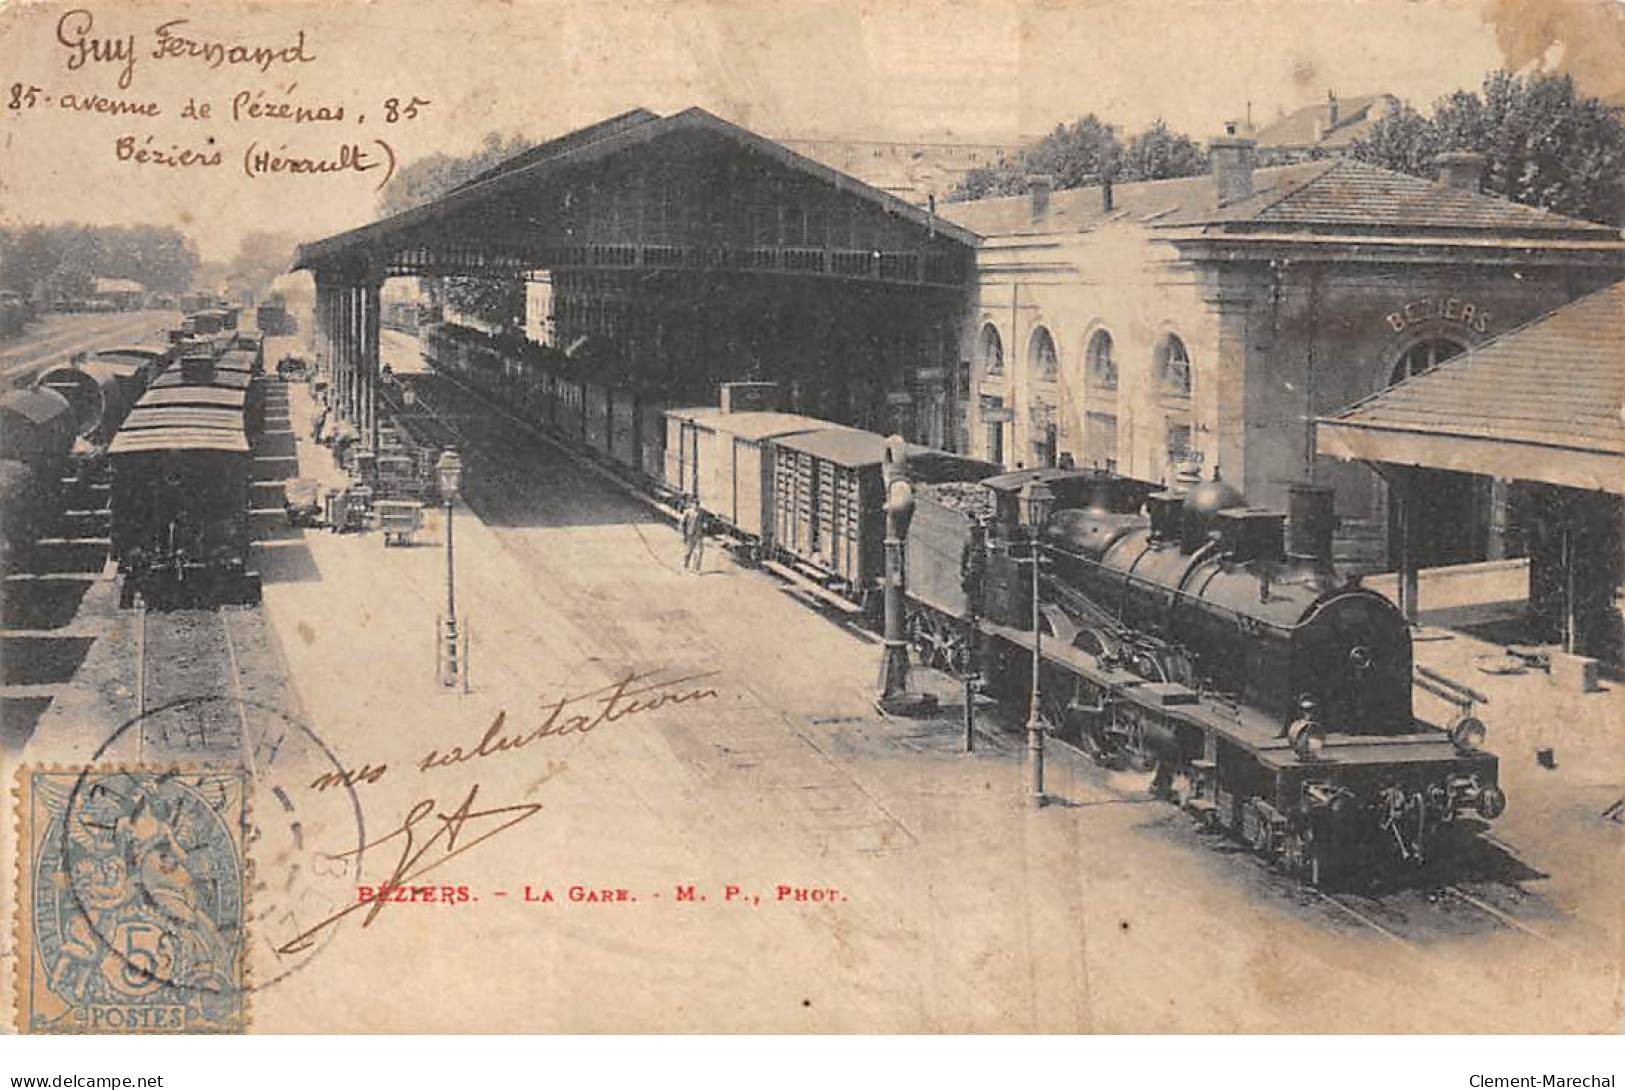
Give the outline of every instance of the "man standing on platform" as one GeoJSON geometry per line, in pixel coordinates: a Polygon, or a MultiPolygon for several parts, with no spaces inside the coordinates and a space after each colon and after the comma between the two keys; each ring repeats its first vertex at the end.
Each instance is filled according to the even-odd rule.
{"type": "Polygon", "coordinates": [[[684,554],[684,569],[702,572],[704,543],[705,517],[696,498],[689,497],[682,516],[681,526],[685,549],[684,554]]]}

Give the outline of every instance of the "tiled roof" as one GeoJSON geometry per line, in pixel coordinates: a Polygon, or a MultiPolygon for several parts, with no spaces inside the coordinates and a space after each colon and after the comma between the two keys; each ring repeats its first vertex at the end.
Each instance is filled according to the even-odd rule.
{"type": "Polygon", "coordinates": [[[983,236],[1083,231],[1106,222],[1127,220],[1155,228],[1205,226],[1224,227],[1341,228],[1511,235],[1578,234],[1604,240],[1619,240],[1617,228],[1562,216],[1485,194],[1467,191],[1354,160],[1332,159],[1255,169],[1253,197],[1221,207],[1211,175],[1115,185],[1112,212],[1105,212],[1100,186],[1054,192],[1048,212],[1037,221],[1032,220],[1028,195],[940,205],[939,215],[983,236]]]}
{"type": "Polygon", "coordinates": [[[1597,291],[1426,372],[1369,397],[1327,421],[1331,425],[1487,439],[1505,443],[1576,449],[1625,457],[1625,286],[1625,282],[1597,291]]]}
{"type": "Polygon", "coordinates": [[[1416,177],[1355,160],[1331,160],[1329,168],[1294,190],[1273,196],[1262,194],[1226,210],[1208,221],[1234,222],[1244,220],[1268,224],[1344,225],[1503,231],[1582,231],[1618,234],[1616,229],[1551,213],[1534,207],[1416,177]]]}
{"type": "Polygon", "coordinates": [[[1258,130],[1254,135],[1260,149],[1302,147],[1336,147],[1343,146],[1368,133],[1382,115],[1374,106],[1391,101],[1397,106],[1397,101],[1385,93],[1337,99],[1338,123],[1330,126],[1330,112],[1328,103],[1318,103],[1298,110],[1258,130]]]}
{"type": "MultiPolygon", "coordinates": [[[[938,205],[939,216],[984,236],[1029,232],[1042,233],[1083,230],[1107,221],[1131,220],[1157,226],[1170,219],[1184,219],[1219,210],[1212,176],[1207,175],[1145,182],[1120,183],[1114,186],[1112,212],[1105,211],[1100,186],[1056,191],[1052,196],[1048,212],[1035,223],[1030,216],[1030,198],[1024,195],[938,205]]],[[[1285,189],[1327,169],[1330,163],[1316,162],[1255,170],[1254,189],[1260,196],[1282,193],[1285,189]]]]}

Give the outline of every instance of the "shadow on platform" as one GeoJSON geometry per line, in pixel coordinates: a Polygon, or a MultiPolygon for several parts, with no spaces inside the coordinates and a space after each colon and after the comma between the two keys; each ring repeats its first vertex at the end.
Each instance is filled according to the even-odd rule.
{"type": "Polygon", "coordinates": [[[295,531],[299,536],[288,540],[257,541],[253,551],[253,564],[259,573],[263,584],[275,584],[318,581],[321,577],[320,570],[303,538],[303,530],[295,531]]]}
{"type": "Polygon", "coordinates": [[[87,656],[94,641],[94,637],[77,637],[16,635],[0,638],[0,677],[5,685],[61,684],[70,681],[87,656]]]}
{"type": "Polygon", "coordinates": [[[33,735],[41,719],[53,700],[51,696],[29,696],[25,697],[6,697],[0,700],[0,752],[16,752],[21,750],[33,735]]]}
{"type": "Polygon", "coordinates": [[[8,629],[54,629],[64,627],[72,623],[92,582],[80,579],[60,579],[56,580],[8,580],[0,590],[0,622],[8,629]]]}

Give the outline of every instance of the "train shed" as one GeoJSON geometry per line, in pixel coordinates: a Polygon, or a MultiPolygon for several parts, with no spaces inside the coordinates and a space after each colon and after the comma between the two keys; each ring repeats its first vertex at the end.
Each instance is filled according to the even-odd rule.
{"type": "Polygon", "coordinates": [[[1595,292],[1317,422],[1318,453],[1369,464],[1387,479],[1399,501],[1401,602],[1414,620],[1417,609],[1416,543],[1432,535],[1476,532],[1478,528],[1452,525],[1431,507],[1425,484],[1429,470],[1468,473],[1510,482],[1515,492],[1513,524],[1504,529],[1528,558],[1530,636],[1617,666],[1621,664],[1622,522],[1625,518],[1625,283],[1595,292]]]}
{"type": "Polygon", "coordinates": [[[957,433],[959,329],[974,270],[976,234],[706,112],[693,107],[665,118],[639,108],[529,149],[426,204],[301,248],[295,265],[316,275],[318,341],[333,368],[338,411],[368,436],[376,433],[380,285],[391,276],[461,276],[535,280],[551,286],[555,346],[577,348],[614,383],[658,390],[673,403],[711,401],[723,379],[776,380],[787,393],[787,409],[940,443],[957,433]]]}

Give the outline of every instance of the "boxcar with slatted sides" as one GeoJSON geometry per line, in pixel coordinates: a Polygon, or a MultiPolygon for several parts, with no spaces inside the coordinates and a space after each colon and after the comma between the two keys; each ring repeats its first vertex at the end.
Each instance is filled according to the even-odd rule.
{"type": "Polygon", "coordinates": [[[112,554],[122,576],[121,603],[131,605],[138,594],[151,604],[202,604],[258,601],[260,580],[250,567],[251,532],[249,514],[252,467],[251,441],[263,425],[264,383],[251,350],[235,350],[217,358],[207,353],[188,356],[156,379],[125,419],[107,451],[112,470],[111,511],[112,554]]]}

